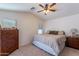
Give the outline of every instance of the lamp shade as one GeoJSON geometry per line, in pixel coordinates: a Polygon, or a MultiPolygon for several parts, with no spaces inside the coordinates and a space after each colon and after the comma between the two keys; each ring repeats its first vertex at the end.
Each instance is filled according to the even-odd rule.
{"type": "Polygon", "coordinates": [[[43,29],[38,29],[38,34],[43,34],[43,29]]]}

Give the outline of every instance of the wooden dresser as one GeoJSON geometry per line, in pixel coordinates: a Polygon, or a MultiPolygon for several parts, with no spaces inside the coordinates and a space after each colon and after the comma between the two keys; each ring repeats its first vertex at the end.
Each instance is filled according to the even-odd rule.
{"type": "Polygon", "coordinates": [[[18,30],[16,29],[4,30],[6,29],[0,29],[0,55],[3,56],[9,55],[11,53],[15,50],[18,49],[19,45],[19,44],[18,41],[19,43],[18,38],[19,40],[18,35],[18,30]]]}
{"type": "Polygon", "coordinates": [[[66,42],[66,46],[71,47],[77,49],[79,49],[79,37],[74,37],[68,36],[66,42]]]}

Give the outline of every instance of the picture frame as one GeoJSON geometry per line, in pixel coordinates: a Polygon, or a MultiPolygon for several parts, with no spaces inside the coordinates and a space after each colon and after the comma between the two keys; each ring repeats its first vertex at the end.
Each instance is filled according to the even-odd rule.
{"type": "Polygon", "coordinates": [[[3,18],[5,19],[1,20],[1,27],[4,28],[16,28],[17,24],[16,20],[15,20],[8,18],[3,18]]]}

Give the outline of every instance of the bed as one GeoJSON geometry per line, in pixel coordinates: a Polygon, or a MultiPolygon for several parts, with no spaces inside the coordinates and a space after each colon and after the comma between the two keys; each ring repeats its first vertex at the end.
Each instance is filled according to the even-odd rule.
{"type": "Polygon", "coordinates": [[[44,34],[44,35],[35,35],[33,42],[27,45],[25,45],[25,46],[21,47],[19,49],[15,51],[12,54],[10,54],[10,56],[71,56],[74,55],[74,56],[79,56],[79,50],[73,49],[68,47],[65,47],[65,41],[66,41],[65,34],[64,32],[60,32],[60,33],[58,31],[50,31],[49,34],[44,34]],[[58,33],[60,34],[58,35],[58,33]],[[49,34],[50,34],[50,35],[49,34]],[[53,35],[52,35],[53,34],[53,35]],[[63,34],[63,35],[62,34],[63,34]]]}

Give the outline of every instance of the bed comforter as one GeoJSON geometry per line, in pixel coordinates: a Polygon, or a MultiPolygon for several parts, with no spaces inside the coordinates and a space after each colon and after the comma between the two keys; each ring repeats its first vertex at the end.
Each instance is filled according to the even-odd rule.
{"type": "MultiPolygon", "coordinates": [[[[54,52],[51,54],[56,55],[57,55],[62,51],[65,46],[65,42],[66,40],[65,35],[54,35],[47,34],[43,35],[35,35],[34,40],[35,41],[42,43],[50,47],[50,49],[51,47],[54,52]]],[[[42,48],[42,47],[41,46],[41,48],[42,48]]]]}

